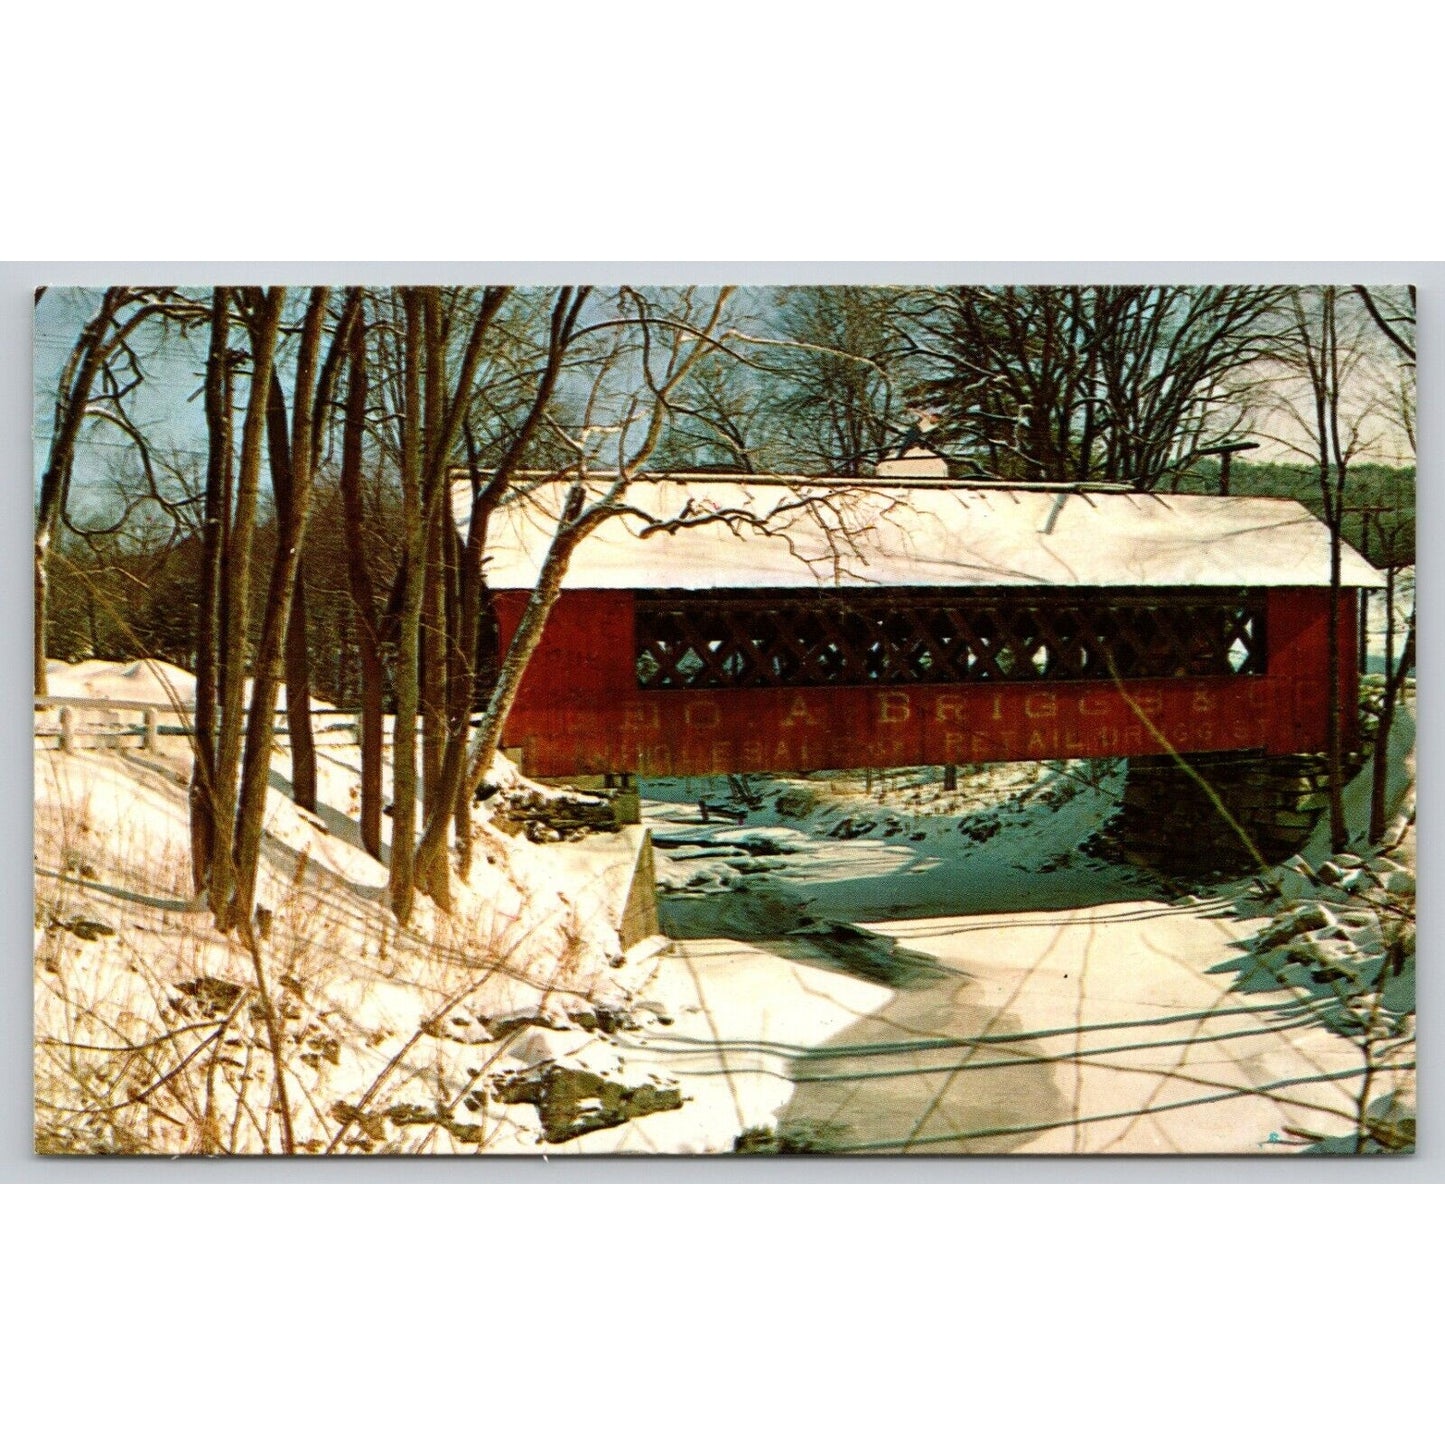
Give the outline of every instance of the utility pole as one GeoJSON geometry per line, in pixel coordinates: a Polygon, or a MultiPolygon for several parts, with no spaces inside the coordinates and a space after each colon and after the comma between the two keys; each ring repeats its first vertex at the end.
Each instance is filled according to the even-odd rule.
{"type": "Polygon", "coordinates": [[[1221,443],[1215,446],[1198,449],[1197,456],[1218,455],[1220,459],[1219,488],[1219,496],[1230,496],[1230,471],[1232,455],[1238,452],[1258,448],[1259,443],[1241,440],[1221,443]]]}

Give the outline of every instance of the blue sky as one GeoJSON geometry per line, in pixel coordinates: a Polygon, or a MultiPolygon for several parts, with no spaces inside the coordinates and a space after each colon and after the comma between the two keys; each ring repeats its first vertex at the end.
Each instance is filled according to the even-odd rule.
{"type": "MultiPolygon", "coordinates": [[[[202,468],[206,444],[203,412],[198,393],[202,383],[207,336],[204,326],[185,336],[173,331],[163,340],[147,338],[146,383],[128,403],[135,420],[144,426],[158,455],[171,455],[202,468]]],[[[52,431],[54,387],[75,339],[95,309],[101,293],[98,288],[49,288],[35,310],[33,426],[34,485],[37,489],[52,431]]],[[[88,429],[77,455],[74,483],[77,500],[83,499],[87,489],[103,483],[114,467],[126,465],[131,447],[119,431],[101,424],[88,429]]],[[[1303,439],[1287,418],[1278,413],[1257,423],[1259,431],[1282,439],[1266,440],[1250,459],[1300,460],[1287,444],[1303,439]]],[[[1408,447],[1398,428],[1382,420],[1370,429],[1377,440],[1364,457],[1394,464],[1410,461],[1408,447]]],[[[766,313],[762,291],[740,292],[736,302],[751,311],[766,313]]],[[[604,306],[607,292],[599,292],[592,306],[604,306]]],[[[760,315],[751,324],[767,327],[760,315]]],[[[237,400],[244,401],[244,383],[237,400]]]]}

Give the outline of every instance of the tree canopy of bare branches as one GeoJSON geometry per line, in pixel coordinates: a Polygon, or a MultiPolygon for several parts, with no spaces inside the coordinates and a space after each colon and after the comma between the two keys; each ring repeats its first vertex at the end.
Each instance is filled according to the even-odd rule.
{"type": "Polygon", "coordinates": [[[1244,411],[1252,364],[1274,353],[1278,331],[1279,288],[1227,286],[960,287],[914,298],[912,331],[923,376],[914,395],[939,418],[936,441],[974,475],[1019,480],[1122,482],[1149,491],[1237,429],[1244,411]]]}

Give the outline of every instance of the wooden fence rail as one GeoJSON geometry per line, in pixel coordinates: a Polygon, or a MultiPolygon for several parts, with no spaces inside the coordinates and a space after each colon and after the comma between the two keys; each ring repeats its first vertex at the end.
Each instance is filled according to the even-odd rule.
{"type": "MultiPolygon", "coordinates": [[[[79,746],[120,747],[137,738],[142,750],[155,750],[159,736],[188,736],[193,728],[191,705],[137,700],[54,696],[47,695],[34,698],[36,743],[44,747],[52,737],[63,751],[73,751],[79,746]],[[127,723],[114,718],[89,727],[78,723],[79,716],[90,713],[113,714],[140,713],[139,723],[127,723]],[[54,722],[47,721],[44,714],[56,712],[54,722]],[[162,718],[175,719],[167,724],[162,718]]],[[[357,711],[313,708],[311,715],[318,734],[347,732],[347,742],[360,745],[361,721],[357,711]]],[[[289,725],[284,707],[277,707],[277,737],[289,736],[289,725]]],[[[383,736],[390,733],[394,719],[391,714],[383,714],[383,736]]],[[[472,725],[481,721],[481,714],[472,715],[472,725]]]]}

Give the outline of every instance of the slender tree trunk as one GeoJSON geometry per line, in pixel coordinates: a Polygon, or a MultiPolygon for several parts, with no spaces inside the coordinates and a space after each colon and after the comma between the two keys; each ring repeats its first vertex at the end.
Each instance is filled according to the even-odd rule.
{"type": "Polygon", "coordinates": [[[1331,544],[1329,630],[1327,661],[1328,677],[1328,708],[1327,743],[1329,787],[1329,811],[1332,852],[1343,852],[1348,845],[1348,835],[1343,806],[1342,720],[1340,714],[1342,699],[1342,670],[1343,662],[1339,633],[1342,608],[1341,571],[1342,540],[1338,521],[1331,527],[1331,544]]]}
{"type": "Polygon", "coordinates": [[[320,438],[335,387],[335,378],[359,309],[360,293],[354,288],[348,293],[324,364],[318,369],[330,293],[327,287],[312,287],[303,321],[295,375],[287,487],[277,523],[277,543],[268,583],[261,635],[256,658],[237,813],[232,896],[227,919],[249,923],[254,905],[275,728],[275,707],[311,498],[312,485],[320,453],[320,438]]]}
{"type": "MultiPolygon", "coordinates": [[[[472,547],[464,559],[448,505],[440,518],[441,566],[439,570],[440,596],[437,609],[445,620],[445,698],[437,731],[440,744],[436,759],[437,770],[424,815],[426,823],[418,850],[418,883],[444,911],[450,908],[450,876],[444,840],[448,812],[458,847],[458,870],[463,878],[469,876],[471,861],[471,794],[462,786],[468,733],[475,686],[474,659],[481,566],[470,566],[472,547]]],[[[474,512],[471,526],[485,536],[490,507],[481,500],[474,445],[468,432],[468,448],[472,464],[474,512]]]]}
{"type": "Polygon", "coordinates": [[[277,544],[268,583],[261,635],[253,671],[252,696],[247,724],[236,829],[234,882],[230,919],[249,921],[253,912],[275,728],[275,706],[283,665],[283,657],[310,498],[314,385],[329,290],[321,286],[312,290],[304,320],[296,371],[290,483],[286,509],[278,518],[277,544]]]}
{"type": "Polygon", "coordinates": [[[48,574],[50,536],[37,533],[34,552],[34,696],[40,697],[48,694],[47,658],[48,574]]]}
{"type": "Polygon", "coordinates": [[[445,673],[447,665],[447,642],[443,634],[444,624],[442,554],[442,494],[448,483],[444,460],[439,457],[446,404],[446,365],[442,318],[437,291],[428,288],[421,295],[424,354],[422,417],[422,487],[424,569],[419,656],[419,701],[422,725],[422,762],[421,815],[425,818],[436,805],[445,737],[445,673]]]}
{"type": "MultiPolygon", "coordinates": [[[[444,532],[448,651],[447,749],[454,752],[459,742],[463,751],[469,728],[475,682],[476,597],[480,578],[471,586],[464,585],[462,578],[463,559],[457,531],[448,511],[444,532]]],[[[453,827],[456,842],[458,872],[464,881],[469,878],[472,858],[472,797],[449,776],[444,776],[439,802],[444,803],[449,790],[452,797],[453,827]]]]}
{"type": "Polygon", "coordinates": [[[420,648],[420,699],[423,732],[422,747],[422,810],[424,816],[437,806],[447,728],[446,688],[449,642],[446,632],[442,558],[443,541],[441,509],[428,498],[425,532],[425,562],[420,648]]]}
{"type": "MultiPolygon", "coordinates": [[[[459,851],[458,867],[464,879],[469,874],[471,859],[471,792],[462,786],[466,769],[466,745],[476,687],[474,662],[481,566],[472,564],[473,547],[469,544],[465,558],[459,555],[455,529],[447,518],[447,530],[451,537],[445,566],[452,600],[446,611],[454,619],[450,631],[445,747],[441,755],[434,799],[426,813],[426,823],[417,852],[418,883],[444,911],[450,907],[450,883],[445,841],[448,824],[455,827],[459,851]]],[[[472,534],[485,536],[489,509],[479,495],[473,458],[473,501],[472,534]]]]}
{"type": "Polygon", "coordinates": [[[382,858],[381,832],[384,748],[384,700],[385,678],[383,665],[377,650],[363,642],[360,651],[360,718],[361,790],[360,829],[363,846],[374,858],[382,858]]]}
{"type": "Polygon", "coordinates": [[[208,438],[206,493],[202,543],[201,590],[197,636],[194,759],[189,795],[193,887],[198,894],[208,886],[215,849],[216,730],[218,694],[217,647],[223,587],[222,558],[233,439],[229,374],[230,295],[227,288],[216,288],[213,294],[213,312],[205,382],[205,408],[208,438]]]}
{"type": "Polygon", "coordinates": [[[1387,570],[1386,604],[1387,608],[1386,639],[1386,684],[1376,738],[1371,781],[1371,805],[1369,839],[1371,844],[1378,844],[1383,837],[1388,823],[1386,816],[1386,801],[1389,765],[1389,743],[1398,695],[1415,661],[1416,619],[1412,610],[1404,647],[1398,664],[1394,658],[1394,620],[1393,611],[1395,568],[1390,566],[1387,570]]]}
{"type": "MultiPolygon", "coordinates": [[[[507,653],[469,752],[459,752],[462,795],[468,799],[474,795],[495,757],[504,725],[514,703],[529,662],[541,640],[548,616],[558,596],[570,557],[581,536],[572,525],[583,501],[579,488],[560,524],[507,653]]],[[[417,850],[417,873],[440,906],[445,907],[449,894],[445,841],[453,806],[430,817],[417,850]]]]}
{"type": "Polygon", "coordinates": [[[308,652],[308,614],[304,573],[297,572],[285,643],[285,670],[286,704],[292,768],[292,790],[294,802],[313,814],[317,809],[317,761],[311,714],[310,670],[308,652]]]}
{"type": "MultiPolygon", "coordinates": [[[[316,812],[316,757],[311,722],[304,577],[302,573],[298,570],[287,623],[284,653],[287,721],[292,763],[292,798],[301,808],[316,812]]],[[[292,511],[297,465],[306,466],[306,458],[297,459],[293,454],[286,404],[280,381],[273,371],[268,401],[267,424],[269,462],[278,523],[282,527],[292,511]]],[[[309,406],[311,400],[297,389],[296,407],[309,406]]]]}
{"type": "MultiPolygon", "coordinates": [[[[457,828],[464,873],[470,866],[470,806],[477,784],[471,782],[466,740],[477,689],[476,667],[483,612],[483,552],[489,518],[504,492],[549,404],[588,289],[560,288],[552,313],[547,358],[527,415],[487,486],[482,486],[475,442],[464,419],[471,372],[465,369],[449,418],[448,434],[432,454],[438,483],[446,488],[441,498],[449,510],[450,490],[445,465],[457,432],[465,437],[472,484],[472,515],[465,552],[455,561],[460,577],[455,589],[457,626],[455,666],[457,686],[448,697],[449,725],[434,805],[428,810],[416,857],[416,878],[443,910],[450,908],[450,878],[445,837],[451,825],[457,828]]],[[[487,292],[467,350],[472,362],[489,319],[499,309],[504,292],[487,292]]],[[[583,497],[580,491],[567,504],[575,508],[554,539],[554,549],[570,534],[583,497]]],[[[503,722],[512,702],[508,699],[501,715],[503,722]]],[[[567,543],[568,556],[575,539],[567,543]]]]}
{"type": "Polygon", "coordinates": [[[400,613],[395,668],[396,714],[393,735],[393,808],[391,838],[390,888],[393,913],[403,925],[409,921],[413,908],[417,795],[416,731],[419,697],[419,627],[425,578],[422,472],[421,358],[422,354],[422,302],[414,288],[404,288],[402,300],[405,314],[404,371],[404,415],[402,419],[402,503],[406,569],[400,613]]]}
{"type": "Polygon", "coordinates": [[[374,857],[381,858],[384,669],[381,655],[380,624],[373,581],[367,561],[361,488],[365,415],[368,385],[364,331],[358,324],[351,341],[349,379],[343,427],[340,476],[346,544],[347,572],[355,618],[360,677],[360,747],[361,753],[360,830],[363,847],[374,857]]]}
{"type": "Polygon", "coordinates": [[[467,773],[467,791],[474,794],[492,763],[501,740],[502,731],[518,693],[529,661],[540,643],[550,612],[558,597],[570,558],[583,535],[573,525],[583,502],[579,489],[567,506],[515,634],[512,639],[469,754],[467,773]]]}
{"type": "MultiPolygon", "coordinates": [[[[1345,496],[1348,464],[1339,436],[1340,377],[1338,361],[1337,315],[1334,288],[1326,288],[1321,373],[1328,405],[1327,413],[1328,431],[1322,433],[1322,458],[1325,454],[1325,438],[1334,464],[1332,505],[1328,509],[1331,544],[1330,567],[1330,627],[1328,656],[1329,688],[1328,748],[1329,752],[1329,810],[1332,850],[1341,853],[1349,844],[1343,805],[1342,707],[1344,659],[1341,654],[1339,628],[1342,609],[1341,579],[1345,496]]],[[[1324,482],[1328,493],[1331,483],[1324,482]]]]}
{"type": "Polygon", "coordinates": [[[216,764],[214,839],[209,895],[218,928],[227,932],[233,925],[232,893],[234,878],[233,844],[242,737],[243,696],[250,614],[251,556],[253,550],[263,436],[275,347],[285,293],[283,288],[272,288],[254,299],[252,323],[252,362],[249,394],[243,429],[234,510],[224,555],[225,581],[223,592],[225,623],[221,653],[224,667],[216,764]]]}

